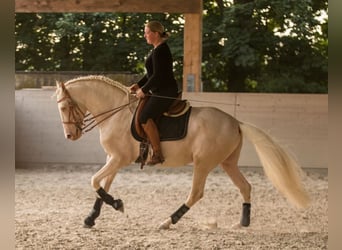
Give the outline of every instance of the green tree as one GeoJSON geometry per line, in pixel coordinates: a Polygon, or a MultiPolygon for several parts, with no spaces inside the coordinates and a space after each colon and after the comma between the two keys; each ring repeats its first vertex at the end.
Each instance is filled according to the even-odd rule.
{"type": "Polygon", "coordinates": [[[204,89],[210,91],[214,90],[233,91],[292,92],[327,92],[327,19],[321,24],[317,19],[322,10],[327,11],[327,1],[299,1],[288,0],[284,1],[276,0],[237,0],[232,3],[225,1],[221,11],[215,11],[216,5],[212,2],[207,2],[205,7],[208,11],[204,18],[204,39],[205,45],[203,49],[203,75],[204,89]]]}
{"type": "Polygon", "coordinates": [[[179,23],[180,15],[154,14],[119,13],[63,13],[59,14],[35,13],[31,13],[23,14],[16,14],[16,70],[48,70],[52,71],[59,70],[108,71],[129,71],[135,73],[142,73],[144,70],[144,60],[152,46],[147,45],[143,36],[145,21],[154,19],[162,21],[165,26],[172,34],[169,42],[175,59],[175,66],[178,80],[181,80],[182,76],[183,36],[183,26],[179,23]]]}
{"type": "MultiPolygon", "coordinates": [[[[294,92],[327,92],[328,26],[328,19],[318,21],[327,8],[327,0],[305,0],[301,1],[287,0],[211,0],[204,1],[203,28],[202,78],[204,91],[213,91],[294,92]]],[[[15,58],[16,70],[37,71],[65,71],[69,70],[106,72],[111,71],[126,71],[142,74],[144,70],[144,61],[151,47],[147,45],[143,36],[144,23],[148,20],[156,19],[161,21],[172,35],[169,42],[174,58],[175,75],[179,83],[182,83],[183,63],[183,28],[184,18],[181,14],[152,13],[17,13],[15,26],[16,48],[15,58]]]]}

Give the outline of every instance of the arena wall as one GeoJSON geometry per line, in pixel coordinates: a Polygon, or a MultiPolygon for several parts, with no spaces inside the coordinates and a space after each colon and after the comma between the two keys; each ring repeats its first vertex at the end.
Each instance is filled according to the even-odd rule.
{"type": "MultiPolygon", "coordinates": [[[[328,132],[328,95],[322,94],[317,95],[307,94],[266,94],[234,93],[184,93],[182,98],[190,100],[192,106],[214,106],[234,116],[241,121],[254,124],[267,132],[296,157],[304,168],[327,168],[328,132]]],[[[106,157],[99,142],[99,134],[97,128],[81,137],[79,141],[70,141],[65,139],[57,108],[56,99],[52,97],[55,89],[49,88],[15,90],[15,125],[16,165],[54,163],[73,163],[104,164],[106,157]]],[[[252,145],[245,139],[239,164],[241,166],[260,166],[260,162],[252,145]]]]}

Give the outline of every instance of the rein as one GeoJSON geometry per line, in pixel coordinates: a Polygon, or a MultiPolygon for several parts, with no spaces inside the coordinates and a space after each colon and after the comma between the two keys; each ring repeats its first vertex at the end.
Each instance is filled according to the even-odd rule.
{"type": "MultiPolygon", "coordinates": [[[[240,104],[236,103],[224,103],[220,102],[206,101],[195,100],[191,99],[187,99],[188,101],[193,102],[203,103],[214,104],[224,105],[233,106],[240,106],[240,104]]],[[[171,97],[158,95],[152,94],[145,94],[145,96],[161,98],[165,99],[169,99],[176,100],[181,98],[175,97],[171,97]]]]}
{"type": "MultiPolygon", "coordinates": [[[[81,130],[85,132],[89,132],[90,131],[95,127],[112,116],[133,103],[137,101],[138,100],[135,100],[128,103],[112,109],[101,113],[89,118],[83,120],[83,124],[84,123],[90,122],[88,124],[83,126],[81,130]],[[96,118],[104,115],[108,113],[110,113],[109,115],[105,117],[101,120],[93,125],[92,124],[94,123],[96,118]],[[91,125],[92,125],[89,129],[88,127],[91,125]],[[86,129],[87,127],[88,129],[86,129]]],[[[85,117],[85,118],[91,114],[89,112],[85,117]]]]}

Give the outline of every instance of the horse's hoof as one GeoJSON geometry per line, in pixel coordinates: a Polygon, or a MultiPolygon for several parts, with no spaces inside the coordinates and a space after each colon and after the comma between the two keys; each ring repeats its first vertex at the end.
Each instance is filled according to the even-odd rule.
{"type": "Polygon", "coordinates": [[[91,219],[87,217],[84,221],[84,223],[83,227],[86,228],[90,228],[95,225],[95,224],[94,220],[91,220],[91,219]]]}
{"type": "Polygon", "coordinates": [[[118,207],[118,211],[122,212],[123,214],[124,212],[124,205],[122,203],[122,205],[119,209],[118,207]]]}
{"type": "Polygon", "coordinates": [[[164,222],[159,225],[158,229],[161,230],[165,230],[170,229],[170,226],[172,222],[170,217],[169,219],[165,220],[164,222]]]}
{"type": "Polygon", "coordinates": [[[202,227],[205,229],[216,229],[218,228],[218,224],[216,218],[210,217],[212,218],[209,218],[205,221],[202,223],[202,227]]]}
{"type": "Polygon", "coordinates": [[[119,211],[123,213],[124,211],[124,205],[121,199],[116,199],[118,200],[114,200],[114,202],[112,206],[114,207],[114,209],[119,211]]]}
{"type": "Polygon", "coordinates": [[[242,225],[239,223],[237,223],[231,226],[232,231],[233,230],[237,230],[242,229],[242,225]]]}

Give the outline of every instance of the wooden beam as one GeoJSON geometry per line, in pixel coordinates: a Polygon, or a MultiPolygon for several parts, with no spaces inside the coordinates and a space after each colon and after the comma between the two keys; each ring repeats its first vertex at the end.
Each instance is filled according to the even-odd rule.
{"type": "Polygon", "coordinates": [[[184,37],[184,44],[183,79],[183,92],[202,92],[201,72],[202,52],[202,13],[199,14],[185,14],[184,37]]]}
{"type": "Polygon", "coordinates": [[[15,12],[19,13],[22,12],[90,12],[132,12],[161,13],[165,12],[172,13],[199,13],[202,11],[201,0],[15,0],[15,12]]]}

